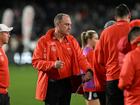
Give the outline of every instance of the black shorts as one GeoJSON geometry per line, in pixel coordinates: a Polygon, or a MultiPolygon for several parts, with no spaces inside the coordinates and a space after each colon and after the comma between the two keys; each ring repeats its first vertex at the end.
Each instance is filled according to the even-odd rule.
{"type": "Polygon", "coordinates": [[[118,87],[118,80],[114,80],[110,81],[107,81],[106,86],[106,105],[124,105],[124,102],[123,91],[121,91],[118,87]]]}
{"type": "Polygon", "coordinates": [[[100,105],[105,105],[106,101],[106,95],[105,91],[101,91],[103,92],[97,92],[98,97],[100,102],[100,105]]]}
{"type": "Polygon", "coordinates": [[[10,96],[9,98],[8,93],[6,94],[1,94],[0,92],[0,105],[10,105],[10,96]]]}
{"type": "Polygon", "coordinates": [[[98,99],[98,96],[96,92],[84,92],[84,94],[83,95],[86,100],[93,100],[98,99]]]}
{"type": "Polygon", "coordinates": [[[45,105],[70,105],[70,101],[72,92],[70,79],[68,77],[67,79],[57,80],[51,80],[51,78],[48,82],[48,86],[47,93],[45,101],[45,105]]]}

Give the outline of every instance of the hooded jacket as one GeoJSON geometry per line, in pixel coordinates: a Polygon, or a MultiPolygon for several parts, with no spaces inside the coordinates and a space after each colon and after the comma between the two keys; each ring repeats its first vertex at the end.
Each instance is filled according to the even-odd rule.
{"type": "MultiPolygon", "coordinates": [[[[121,71],[119,81],[119,85],[118,83],[119,88],[124,89],[124,97],[125,105],[139,105],[140,103],[140,65],[139,61],[140,57],[140,46],[135,46],[136,47],[125,56],[123,65],[121,71]]],[[[137,38],[137,39],[133,41],[133,44],[135,45],[139,43],[140,43],[140,37],[137,38]]]]}
{"type": "MultiPolygon", "coordinates": [[[[32,59],[32,63],[33,67],[37,69],[38,71],[38,77],[36,91],[36,99],[41,100],[43,101],[46,97],[48,84],[49,74],[48,72],[51,72],[51,69],[53,72],[55,61],[50,61],[51,53],[51,43],[54,41],[52,40],[54,33],[54,29],[50,29],[46,34],[47,35],[42,36],[39,40],[37,44],[36,49],[34,51],[32,59]]],[[[70,43],[73,54],[73,56],[71,64],[72,64],[71,67],[72,75],[79,75],[80,73],[80,68],[84,70],[85,71],[92,67],[90,65],[87,61],[85,57],[82,53],[82,51],[78,43],[75,38],[71,35],[66,35],[65,37],[68,41],[70,43]]],[[[67,75],[63,77],[69,77],[71,75],[67,75]]],[[[59,78],[63,79],[64,78],[62,77],[59,78]]]]}

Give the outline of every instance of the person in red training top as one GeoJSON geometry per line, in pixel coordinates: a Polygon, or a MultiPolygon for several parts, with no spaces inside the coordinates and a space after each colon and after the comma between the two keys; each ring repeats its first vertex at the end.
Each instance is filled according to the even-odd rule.
{"type": "Polygon", "coordinates": [[[9,86],[9,78],[10,80],[9,75],[9,70],[8,63],[8,59],[5,53],[5,52],[2,47],[3,45],[8,43],[10,35],[9,32],[14,28],[12,27],[8,27],[4,24],[0,24],[0,105],[10,105],[10,100],[8,95],[8,91],[7,89],[9,86]]]}
{"type": "Polygon", "coordinates": [[[70,105],[71,93],[72,93],[71,84],[71,76],[75,76],[80,74],[80,69],[84,70],[85,74],[86,73],[83,79],[84,83],[92,78],[92,72],[91,67],[86,58],[82,53],[82,51],[78,43],[75,38],[71,35],[70,36],[71,24],[71,19],[69,15],[64,13],[60,13],[55,16],[54,21],[55,28],[48,30],[49,31],[45,35],[40,38],[34,51],[32,59],[32,66],[38,70],[38,78],[36,92],[36,99],[40,100],[45,101],[45,105],[70,105]]]}
{"type": "MultiPolygon", "coordinates": [[[[120,64],[119,62],[120,67],[122,67],[123,61],[124,58],[126,54],[130,51],[131,51],[131,45],[128,41],[128,36],[125,36],[121,38],[117,46],[119,51],[119,60],[120,64]]],[[[136,26],[140,26],[140,19],[135,19],[131,21],[130,24],[130,29],[136,26]]]]}
{"type": "Polygon", "coordinates": [[[140,27],[133,27],[128,36],[128,38],[132,45],[133,45],[134,42],[135,46],[137,43],[137,47],[131,51],[125,56],[121,71],[120,76],[118,87],[123,90],[124,90],[124,105],[139,105],[140,103],[140,61],[139,63],[140,55],[140,27]]]}
{"type": "MultiPolygon", "coordinates": [[[[105,105],[106,101],[105,87],[106,83],[106,75],[105,77],[106,72],[105,68],[99,64],[98,63],[98,53],[99,55],[98,50],[99,52],[98,47],[98,43],[97,43],[95,48],[96,50],[94,50],[93,58],[95,58],[93,60],[94,64],[93,62],[94,72],[94,80],[96,85],[95,85],[97,93],[98,96],[100,101],[100,105],[105,105]],[[94,52],[96,51],[96,53],[94,52]]],[[[105,29],[116,23],[114,20],[110,20],[106,22],[104,26],[104,30],[105,29]]]]}
{"type": "MultiPolygon", "coordinates": [[[[93,56],[94,52],[94,48],[96,44],[96,43],[98,40],[98,33],[97,35],[96,31],[92,30],[87,30],[89,31],[83,32],[81,34],[81,41],[82,43],[83,53],[86,57],[88,61],[92,67],[93,69],[93,60],[94,60],[93,56]]],[[[83,95],[86,100],[86,104],[89,105],[100,105],[99,99],[97,95],[96,88],[94,80],[94,77],[93,79],[83,84],[83,89],[84,93],[83,95]]],[[[82,70],[80,71],[84,73],[82,70]]],[[[94,76],[95,78],[95,75],[94,76]]]]}
{"type": "MultiPolygon", "coordinates": [[[[119,4],[115,9],[115,15],[116,23],[103,30],[103,31],[101,34],[99,42],[96,48],[95,49],[96,60],[95,65],[101,69],[96,70],[97,73],[98,71],[98,75],[106,73],[106,105],[122,105],[124,104],[123,97],[123,93],[118,87],[119,76],[120,72],[120,68],[119,64],[118,55],[119,51],[118,50],[117,45],[119,41],[123,36],[127,36],[130,29],[129,25],[130,19],[130,12],[128,8],[125,4],[119,4]]],[[[102,77],[98,78],[100,79],[101,78],[102,80],[102,77]]],[[[103,83],[102,85],[104,85],[103,83]]]]}

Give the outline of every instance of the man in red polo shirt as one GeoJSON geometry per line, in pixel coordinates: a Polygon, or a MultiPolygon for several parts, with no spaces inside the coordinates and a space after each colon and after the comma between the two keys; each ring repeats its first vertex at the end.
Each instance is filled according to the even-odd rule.
{"type": "MultiPolygon", "coordinates": [[[[118,57],[119,52],[117,46],[117,45],[119,41],[123,36],[127,36],[130,29],[129,20],[130,22],[130,12],[128,8],[125,4],[120,4],[120,5],[116,7],[115,11],[115,15],[116,23],[109,27],[105,29],[104,30],[101,34],[101,36],[98,44],[96,48],[95,49],[95,55],[97,56],[95,62],[96,60],[96,65],[100,66],[103,69],[96,69],[96,68],[94,69],[98,71],[97,72],[103,75],[106,74],[106,97],[107,95],[106,105],[123,105],[123,93],[118,87],[118,83],[120,71],[120,69],[118,57]],[[100,70],[102,71],[99,71],[100,70]]],[[[103,83],[102,85],[104,85],[103,83]]],[[[99,78],[100,80],[100,77],[99,78]]]]}
{"type": "Polygon", "coordinates": [[[71,24],[71,19],[69,15],[63,13],[57,14],[54,20],[54,22],[55,28],[48,30],[49,31],[45,35],[40,38],[34,51],[32,60],[32,64],[34,68],[38,69],[38,78],[36,92],[36,98],[40,100],[45,101],[45,105],[70,105],[70,100],[72,91],[71,86],[71,77],[75,75],[75,76],[80,74],[80,68],[86,72],[84,79],[84,81],[91,79],[92,75],[91,67],[82,53],[82,51],[78,43],[75,38],[71,35],[70,36],[71,24]]]}
{"type": "Polygon", "coordinates": [[[8,91],[7,89],[9,85],[9,74],[8,61],[7,57],[5,53],[5,52],[2,47],[3,45],[8,43],[10,35],[9,36],[9,32],[14,28],[12,27],[7,27],[6,25],[2,24],[0,24],[0,105],[10,105],[10,99],[9,101],[8,91]]]}

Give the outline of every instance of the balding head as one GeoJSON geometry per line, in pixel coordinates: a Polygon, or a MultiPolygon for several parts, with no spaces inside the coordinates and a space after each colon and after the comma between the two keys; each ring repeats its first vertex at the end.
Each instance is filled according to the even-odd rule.
{"type": "Polygon", "coordinates": [[[59,24],[57,23],[61,23],[60,22],[63,18],[63,16],[68,16],[69,18],[69,15],[64,13],[60,13],[56,15],[54,19],[54,25],[57,26],[59,24]]]}

